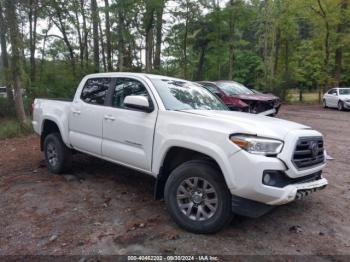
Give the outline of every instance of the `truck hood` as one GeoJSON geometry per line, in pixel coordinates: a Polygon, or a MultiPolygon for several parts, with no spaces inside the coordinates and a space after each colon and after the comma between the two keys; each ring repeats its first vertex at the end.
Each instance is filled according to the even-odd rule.
{"type": "Polygon", "coordinates": [[[238,126],[242,133],[250,134],[265,137],[278,139],[283,140],[290,131],[304,129],[311,129],[310,127],[300,124],[293,122],[272,117],[263,116],[259,115],[240,112],[228,111],[195,110],[184,110],[181,112],[185,112],[206,117],[221,122],[230,128],[231,125],[233,130],[237,130],[238,126]]]}

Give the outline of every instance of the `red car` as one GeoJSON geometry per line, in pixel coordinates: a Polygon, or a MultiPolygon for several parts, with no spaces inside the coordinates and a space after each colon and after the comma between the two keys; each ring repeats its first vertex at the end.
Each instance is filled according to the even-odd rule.
{"type": "Polygon", "coordinates": [[[203,81],[197,82],[209,91],[217,96],[228,106],[230,110],[235,111],[239,111],[252,113],[257,114],[271,115],[272,116],[277,114],[281,105],[279,97],[275,96],[272,94],[266,94],[250,89],[239,83],[232,81],[228,81],[222,80],[213,82],[207,81],[203,81]]]}

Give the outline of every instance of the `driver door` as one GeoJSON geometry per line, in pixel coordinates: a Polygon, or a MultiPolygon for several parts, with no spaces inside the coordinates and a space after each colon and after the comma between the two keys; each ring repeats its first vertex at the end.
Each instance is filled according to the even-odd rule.
{"type": "Polygon", "coordinates": [[[142,111],[128,108],[124,103],[125,97],[131,95],[140,95],[148,97],[150,104],[154,104],[145,85],[141,81],[131,78],[115,78],[112,82],[112,91],[110,99],[110,106],[105,108],[105,112],[103,124],[102,155],[106,158],[122,164],[146,171],[151,171],[153,140],[156,121],[158,111],[155,109],[149,113],[142,111]]]}
{"type": "Polygon", "coordinates": [[[338,94],[337,89],[333,89],[329,92],[328,101],[329,101],[329,105],[332,107],[337,107],[338,105],[338,94]]]}

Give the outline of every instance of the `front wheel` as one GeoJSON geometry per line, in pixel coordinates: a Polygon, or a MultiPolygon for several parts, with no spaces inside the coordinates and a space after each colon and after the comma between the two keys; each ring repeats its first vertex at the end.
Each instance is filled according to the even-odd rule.
{"type": "Polygon", "coordinates": [[[339,111],[343,111],[344,107],[343,103],[344,102],[340,101],[338,103],[338,109],[339,111]]]}
{"type": "Polygon", "coordinates": [[[166,183],[165,190],[165,201],[169,212],[174,221],[181,227],[193,233],[214,233],[220,230],[231,221],[233,215],[231,211],[231,195],[227,187],[224,179],[220,171],[213,165],[209,162],[200,160],[192,160],[184,163],[172,171],[166,183]]]}
{"type": "Polygon", "coordinates": [[[323,108],[327,108],[327,104],[325,99],[323,99],[323,108]]]}
{"type": "Polygon", "coordinates": [[[72,162],[71,157],[71,151],[64,143],[59,133],[53,133],[46,136],[44,142],[44,151],[46,163],[48,168],[52,173],[56,174],[60,174],[64,172],[70,170],[72,162]]]}

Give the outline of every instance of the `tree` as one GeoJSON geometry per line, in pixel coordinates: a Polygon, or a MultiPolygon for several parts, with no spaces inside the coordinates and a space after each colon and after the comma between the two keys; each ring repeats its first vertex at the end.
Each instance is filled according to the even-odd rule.
{"type": "Polygon", "coordinates": [[[93,36],[94,58],[94,70],[95,72],[99,72],[100,68],[99,51],[99,29],[98,25],[99,23],[99,19],[98,8],[96,0],[91,0],[91,6],[92,20],[93,32],[93,36]]]}
{"type": "Polygon", "coordinates": [[[74,52],[74,48],[72,44],[69,39],[68,33],[69,27],[67,24],[67,14],[69,14],[68,10],[66,9],[68,5],[68,4],[67,0],[65,0],[58,2],[54,0],[53,0],[49,3],[51,3],[47,8],[48,13],[52,16],[52,20],[55,25],[61,33],[63,37],[57,36],[57,37],[63,40],[68,50],[69,54],[69,58],[72,70],[73,75],[76,76],[75,56],[74,52]]]}
{"type": "Polygon", "coordinates": [[[36,67],[35,54],[36,50],[37,34],[37,26],[38,14],[39,4],[38,0],[29,0],[29,10],[28,14],[29,26],[29,35],[30,41],[29,39],[30,49],[30,79],[33,84],[36,80],[36,67]]]}
{"type": "Polygon", "coordinates": [[[348,7],[348,0],[342,0],[340,4],[340,16],[339,21],[337,27],[337,40],[338,46],[336,47],[335,54],[335,60],[334,85],[336,86],[340,86],[341,80],[342,61],[343,53],[343,40],[346,27],[350,19],[347,15],[346,11],[348,7]]]}
{"type": "Polygon", "coordinates": [[[154,68],[158,70],[159,71],[160,70],[161,58],[161,53],[162,37],[163,19],[163,15],[165,3],[165,0],[159,0],[156,9],[156,46],[154,58],[154,68]]]}
{"type": "Polygon", "coordinates": [[[20,52],[22,45],[20,34],[18,27],[18,19],[16,11],[16,1],[12,0],[6,0],[5,2],[6,14],[6,18],[9,30],[9,36],[11,47],[12,54],[11,61],[11,71],[14,90],[14,97],[16,112],[18,120],[22,123],[26,123],[26,117],[24,109],[22,93],[22,87],[21,76],[22,72],[21,63],[20,52]]]}
{"type": "Polygon", "coordinates": [[[118,67],[119,71],[123,71],[124,69],[124,27],[124,21],[123,8],[122,10],[123,5],[119,3],[118,8],[118,29],[117,27],[118,35],[118,67]]]}
{"type": "Polygon", "coordinates": [[[112,46],[111,39],[110,20],[109,13],[110,11],[109,2],[108,0],[104,0],[105,4],[105,16],[106,22],[105,20],[106,26],[105,32],[106,38],[106,49],[107,55],[107,67],[108,71],[113,71],[112,60],[112,46]]]}
{"type": "Polygon", "coordinates": [[[146,0],[146,10],[144,16],[144,20],[145,40],[146,44],[145,49],[145,57],[146,55],[145,62],[146,62],[145,71],[148,73],[150,73],[152,69],[153,47],[153,33],[154,19],[155,5],[154,0],[146,0]]]}
{"type": "Polygon", "coordinates": [[[13,95],[12,88],[9,82],[8,76],[9,66],[7,48],[6,34],[7,32],[7,25],[4,18],[3,12],[3,8],[0,1],[0,38],[1,52],[2,64],[5,77],[6,89],[7,97],[10,104],[13,104],[13,95]]]}

